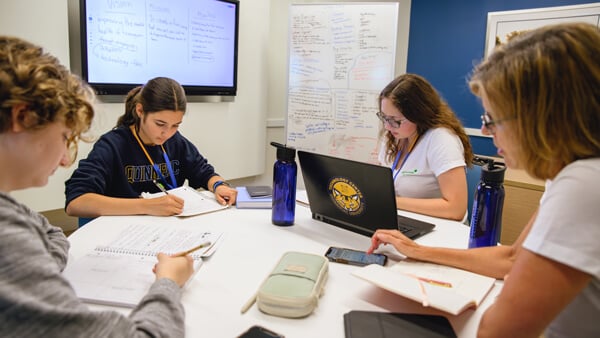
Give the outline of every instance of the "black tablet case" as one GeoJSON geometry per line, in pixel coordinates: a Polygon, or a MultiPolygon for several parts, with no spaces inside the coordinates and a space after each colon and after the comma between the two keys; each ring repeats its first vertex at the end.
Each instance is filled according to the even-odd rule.
{"type": "Polygon", "coordinates": [[[380,338],[403,337],[425,338],[440,337],[457,337],[448,319],[442,316],[434,315],[412,314],[378,312],[364,311],[350,311],[344,315],[345,338],[380,338]]]}
{"type": "Polygon", "coordinates": [[[257,197],[266,197],[271,196],[272,192],[272,190],[270,186],[246,186],[246,189],[250,197],[256,198],[257,197]]]}

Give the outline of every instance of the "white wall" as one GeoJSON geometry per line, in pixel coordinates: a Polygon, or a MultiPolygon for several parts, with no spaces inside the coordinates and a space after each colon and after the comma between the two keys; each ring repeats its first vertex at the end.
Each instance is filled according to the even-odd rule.
{"type": "MultiPolygon", "coordinates": [[[[287,75],[288,9],[291,3],[306,2],[323,2],[318,0],[241,0],[238,78],[238,94],[232,103],[189,103],[181,132],[192,141],[224,177],[231,180],[235,185],[272,184],[272,167],[275,160],[275,149],[269,145],[270,140],[285,143],[285,118],[287,110],[287,75]]],[[[57,56],[65,65],[69,65],[68,9],[73,13],[72,7],[73,0],[1,0],[0,5],[0,34],[9,34],[19,36],[41,45],[57,56]]],[[[14,196],[36,210],[41,211],[64,207],[64,182],[71,175],[73,168],[60,169],[54,175],[46,187],[14,192],[14,196]]],[[[404,73],[406,68],[411,0],[398,0],[400,6],[396,66],[396,74],[404,73]]],[[[123,109],[123,104],[98,103],[92,132],[98,136],[113,126],[123,109]]],[[[85,157],[91,148],[90,144],[80,144],[80,158],[85,157]]],[[[302,178],[299,174],[298,186],[303,187],[302,178]]],[[[77,59],[70,61],[77,66],[77,59]]],[[[374,2],[394,0],[374,0],[374,2]]]]}
{"type": "MultiPolygon", "coordinates": [[[[205,103],[190,102],[180,131],[194,143],[221,175],[229,179],[255,176],[263,174],[265,163],[268,67],[267,57],[269,30],[270,4],[268,0],[258,0],[246,1],[242,0],[240,14],[238,82],[238,94],[233,102],[205,103]]],[[[18,36],[39,44],[58,57],[65,65],[69,65],[68,0],[1,0],[0,5],[0,33],[18,36]]],[[[51,177],[48,186],[41,188],[35,188],[14,192],[13,196],[38,211],[60,208],[64,207],[64,182],[72,173],[74,166],[66,169],[60,169],[51,177]]],[[[124,109],[124,105],[120,103],[104,103],[98,102],[92,133],[97,136],[112,128],[124,109]]],[[[81,144],[79,158],[85,157],[91,148],[90,144],[81,144]]]]}

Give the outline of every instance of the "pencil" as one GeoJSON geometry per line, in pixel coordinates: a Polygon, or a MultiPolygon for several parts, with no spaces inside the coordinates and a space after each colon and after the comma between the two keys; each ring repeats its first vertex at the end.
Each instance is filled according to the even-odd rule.
{"type": "Polygon", "coordinates": [[[408,276],[416,279],[422,282],[428,283],[429,284],[443,287],[452,288],[452,284],[448,282],[437,280],[432,279],[419,276],[409,273],[403,273],[408,276]]]}
{"type": "Polygon", "coordinates": [[[450,288],[452,287],[452,284],[448,282],[440,281],[422,277],[417,277],[419,280],[433,285],[445,287],[450,288]]]}
{"type": "Polygon", "coordinates": [[[243,314],[249,310],[252,305],[256,302],[257,295],[255,293],[243,306],[241,309],[241,314],[243,314]]]}
{"type": "Polygon", "coordinates": [[[181,252],[177,254],[173,255],[173,257],[182,257],[194,252],[202,248],[207,247],[211,245],[211,242],[205,242],[203,243],[198,245],[185,251],[181,252]]]}

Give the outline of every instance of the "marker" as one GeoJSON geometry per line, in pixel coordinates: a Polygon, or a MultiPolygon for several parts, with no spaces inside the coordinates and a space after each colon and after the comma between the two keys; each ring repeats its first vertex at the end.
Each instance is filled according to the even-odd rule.
{"type": "Polygon", "coordinates": [[[168,193],[161,183],[157,182],[155,178],[153,181],[153,182],[159,189],[167,195],[168,195],[168,193]]]}

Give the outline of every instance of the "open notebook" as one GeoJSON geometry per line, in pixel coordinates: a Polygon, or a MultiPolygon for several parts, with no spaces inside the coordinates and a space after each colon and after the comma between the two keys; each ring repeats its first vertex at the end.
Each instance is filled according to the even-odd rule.
{"type": "Polygon", "coordinates": [[[63,273],[66,279],[70,282],[79,298],[87,302],[128,307],[135,307],[146,293],[155,280],[155,276],[152,270],[157,261],[156,256],[159,252],[170,254],[180,253],[205,242],[212,243],[206,248],[197,251],[189,255],[194,259],[194,268],[196,272],[202,263],[202,258],[211,255],[215,250],[222,237],[222,233],[205,231],[198,228],[181,228],[158,225],[136,224],[128,227],[112,242],[104,246],[98,246],[84,256],[69,263],[63,273]]]}
{"type": "Polygon", "coordinates": [[[410,260],[404,260],[389,267],[385,267],[374,264],[357,269],[352,272],[353,275],[370,282],[377,286],[420,303],[424,306],[428,306],[456,315],[471,307],[478,307],[495,284],[494,278],[447,266],[410,260]]]}
{"type": "MultiPolygon", "coordinates": [[[[184,199],[184,207],[182,213],[175,215],[181,217],[186,216],[190,216],[222,210],[228,208],[228,205],[222,205],[217,202],[213,193],[208,191],[199,191],[187,186],[182,186],[166,191],[169,193],[184,199]]],[[[165,192],[151,193],[147,193],[145,192],[140,195],[144,198],[154,198],[164,196],[165,192]]]]}

